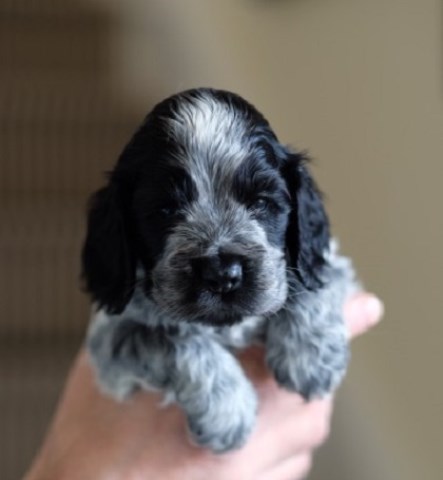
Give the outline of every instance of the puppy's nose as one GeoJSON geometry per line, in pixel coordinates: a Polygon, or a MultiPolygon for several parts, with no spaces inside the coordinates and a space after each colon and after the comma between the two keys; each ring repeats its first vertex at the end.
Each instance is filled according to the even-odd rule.
{"type": "Polygon", "coordinates": [[[225,254],[210,256],[204,256],[193,259],[192,264],[193,270],[195,275],[207,289],[214,293],[227,293],[236,290],[241,286],[243,278],[243,269],[241,257],[235,255],[225,254]]]}

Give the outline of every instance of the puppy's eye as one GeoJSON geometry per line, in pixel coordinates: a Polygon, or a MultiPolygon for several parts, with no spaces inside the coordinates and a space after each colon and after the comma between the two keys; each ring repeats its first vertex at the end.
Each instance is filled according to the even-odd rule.
{"type": "Polygon", "coordinates": [[[159,222],[164,223],[176,219],[177,216],[180,215],[181,211],[179,207],[173,204],[164,204],[166,205],[161,205],[153,207],[146,211],[144,217],[150,220],[159,222]]]}
{"type": "Polygon", "coordinates": [[[163,216],[165,216],[172,217],[177,215],[179,211],[178,207],[172,205],[170,206],[165,206],[160,208],[159,210],[159,214],[163,216]]]}
{"type": "Polygon", "coordinates": [[[250,204],[249,208],[254,211],[257,212],[265,212],[269,209],[271,202],[271,200],[265,197],[258,197],[250,204]]]}

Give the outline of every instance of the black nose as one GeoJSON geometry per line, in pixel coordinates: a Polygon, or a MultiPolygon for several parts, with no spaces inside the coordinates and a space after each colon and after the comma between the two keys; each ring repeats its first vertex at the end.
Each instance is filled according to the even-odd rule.
{"type": "Polygon", "coordinates": [[[212,292],[217,293],[227,293],[236,290],[241,286],[243,278],[243,269],[241,257],[237,255],[223,254],[193,258],[192,265],[195,276],[199,279],[203,286],[212,292]]]}

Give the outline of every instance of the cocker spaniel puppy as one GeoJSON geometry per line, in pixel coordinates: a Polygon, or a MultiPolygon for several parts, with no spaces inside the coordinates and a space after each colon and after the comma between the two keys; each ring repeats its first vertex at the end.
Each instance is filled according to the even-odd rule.
{"type": "Polygon", "coordinates": [[[257,396],[235,356],[235,350],[260,341],[265,347],[267,364],[280,385],[309,399],[330,393],[344,377],[349,355],[342,308],[346,296],[356,288],[351,262],[337,254],[331,240],[327,218],[320,194],[308,171],[305,156],[281,145],[264,117],[254,107],[233,93],[210,89],[193,89],[165,99],[152,110],[124,149],[106,185],[91,198],[86,239],[82,256],[84,282],[97,307],[87,338],[87,346],[102,389],[118,399],[124,399],[138,388],[161,391],[185,411],[192,440],[219,453],[243,446],[254,425],[257,408],[257,396]]]}

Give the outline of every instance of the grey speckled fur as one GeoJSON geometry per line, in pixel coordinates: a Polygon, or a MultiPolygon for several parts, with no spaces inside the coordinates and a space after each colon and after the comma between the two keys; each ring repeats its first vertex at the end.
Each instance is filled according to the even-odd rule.
{"type": "Polygon", "coordinates": [[[336,248],[333,244],[329,258],[329,266],[324,273],[324,287],[315,292],[307,291],[297,292],[296,297],[288,301],[284,309],[268,319],[266,341],[266,358],[268,367],[272,370],[277,380],[282,386],[299,393],[306,399],[323,396],[335,389],[341,381],[346,371],[349,357],[347,334],[342,312],[345,299],[358,288],[354,278],[354,274],[351,263],[347,258],[338,256],[335,252],[336,248]]]}
{"type": "Polygon", "coordinates": [[[249,105],[231,94],[203,89],[174,97],[154,111],[123,153],[107,187],[99,191],[91,208],[83,258],[88,289],[99,306],[88,331],[87,347],[101,387],[105,392],[122,401],[137,389],[162,391],[166,400],[177,402],[186,415],[191,436],[195,442],[216,452],[228,451],[244,444],[254,427],[257,408],[256,394],[235,356],[235,350],[259,342],[265,346],[267,364],[281,385],[309,399],[327,394],[338,386],[346,370],[349,353],[342,311],[345,298],[357,288],[351,263],[339,255],[330,239],[321,200],[304,166],[304,156],[292,154],[281,145],[265,120],[249,105]],[[149,183],[149,177],[157,170],[156,182],[161,183],[176,166],[192,188],[177,205],[180,220],[172,224],[163,237],[156,235],[156,221],[163,204],[150,196],[154,211],[144,198],[158,187],[149,183]],[[232,292],[231,300],[198,283],[201,279],[195,271],[194,259],[221,258],[222,254],[240,257],[243,263],[242,286],[232,292]],[[159,247],[156,255],[148,258],[153,247],[159,247]],[[248,184],[249,179],[257,184],[252,192],[248,184]],[[137,231],[137,247],[130,243],[137,231]],[[139,222],[126,229],[134,217],[139,222]],[[244,165],[248,166],[241,176],[239,172],[244,165]],[[159,135],[166,135],[156,144],[159,135]]]}
{"type": "Polygon", "coordinates": [[[137,388],[163,391],[166,399],[176,401],[186,413],[192,438],[200,445],[206,446],[219,453],[243,446],[254,426],[257,404],[255,393],[231,350],[256,343],[265,343],[267,363],[280,384],[309,398],[323,396],[338,386],[345,372],[349,354],[342,309],[345,298],[357,288],[351,263],[347,258],[337,255],[333,246],[329,258],[329,267],[326,271],[326,287],[319,291],[299,293],[278,312],[268,317],[250,317],[243,322],[230,327],[215,327],[208,325],[181,323],[165,318],[161,311],[138,292],[122,314],[110,315],[101,310],[94,317],[89,330],[87,345],[102,388],[107,393],[120,400],[127,398],[137,388]],[[166,326],[165,332],[156,336],[153,332],[166,326]]]}

